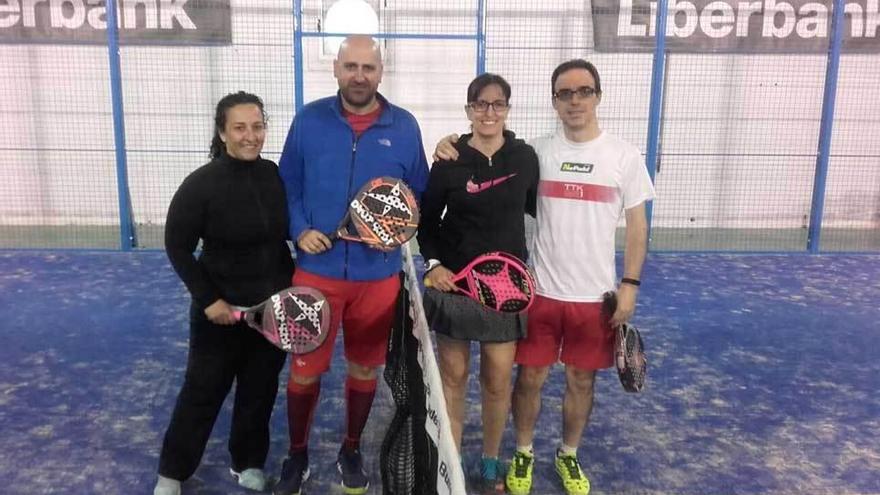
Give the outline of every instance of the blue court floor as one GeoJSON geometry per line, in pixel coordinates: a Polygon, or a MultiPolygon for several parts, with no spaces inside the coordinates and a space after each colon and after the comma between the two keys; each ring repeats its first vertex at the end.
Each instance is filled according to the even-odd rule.
{"type": "MultiPolygon", "coordinates": [[[[880,397],[876,385],[880,370],[880,255],[678,255],[654,254],[648,261],[635,324],[643,330],[650,361],[649,388],[639,396],[624,393],[611,370],[600,373],[593,419],[583,439],[580,456],[596,494],[880,494],[880,397]]],[[[186,357],[188,296],[161,252],[0,251],[0,494],[151,494],[160,444],[182,377],[186,357]]],[[[312,436],[310,493],[341,493],[335,471],[335,457],[342,434],[342,359],[337,355],[332,373],[326,378],[312,436]]],[[[552,453],[560,439],[562,372],[555,369],[546,387],[536,451],[538,457],[534,494],[561,493],[553,473],[552,453]]],[[[185,485],[185,493],[207,494],[243,493],[227,474],[228,460],[225,446],[230,418],[227,402],[196,476],[185,485]]],[[[381,390],[363,442],[376,483],[371,493],[381,493],[377,468],[379,444],[392,411],[387,390],[381,390]]],[[[267,470],[275,475],[288,442],[283,389],[272,420],[274,435],[267,470]]],[[[471,380],[471,404],[463,448],[467,461],[475,460],[480,451],[478,383],[471,380]]],[[[514,447],[510,429],[502,447],[508,456],[514,447]]]]}

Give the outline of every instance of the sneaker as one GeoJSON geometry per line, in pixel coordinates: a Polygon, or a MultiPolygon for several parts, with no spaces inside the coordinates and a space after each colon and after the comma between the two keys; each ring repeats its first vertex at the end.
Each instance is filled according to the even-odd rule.
{"type": "Polygon", "coordinates": [[[355,449],[350,451],[343,446],[339,452],[337,462],[337,468],[342,477],[342,485],[344,492],[348,495],[361,495],[366,493],[369,487],[369,480],[363,468],[363,461],[361,453],[359,449],[355,449]]]}
{"type": "Polygon", "coordinates": [[[181,481],[176,480],[159,475],[157,482],[154,488],[153,495],[181,495],[181,481]]]}
{"type": "Polygon", "coordinates": [[[504,493],[504,480],[501,474],[501,467],[497,458],[488,458],[482,457],[480,463],[480,469],[478,483],[479,492],[483,495],[488,495],[504,493]]]}
{"type": "Polygon", "coordinates": [[[273,492],[274,495],[301,495],[303,485],[310,475],[307,452],[303,452],[288,456],[284,461],[282,466],[281,477],[274,487],[273,492]]]}
{"type": "Polygon", "coordinates": [[[230,468],[230,473],[237,481],[239,485],[247,489],[258,491],[262,491],[266,489],[267,481],[264,471],[258,468],[250,468],[246,469],[241,472],[238,472],[230,468]]]}
{"type": "Polygon", "coordinates": [[[532,475],[534,464],[534,455],[516,450],[506,477],[506,485],[508,490],[511,495],[529,495],[532,485],[532,475]]]}
{"type": "Polygon", "coordinates": [[[555,467],[567,495],[588,495],[590,490],[590,485],[589,481],[583,472],[575,455],[566,455],[558,453],[555,460],[555,467]]]}

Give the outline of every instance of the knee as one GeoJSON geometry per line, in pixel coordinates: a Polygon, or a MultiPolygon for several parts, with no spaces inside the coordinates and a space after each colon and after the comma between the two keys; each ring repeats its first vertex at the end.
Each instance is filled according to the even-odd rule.
{"type": "Polygon", "coordinates": [[[509,373],[491,373],[487,374],[483,373],[480,378],[483,395],[492,400],[505,400],[509,399],[511,389],[509,373]]]}
{"type": "Polygon", "coordinates": [[[521,366],[518,373],[517,380],[517,390],[525,392],[539,392],[548,375],[549,371],[549,367],[533,367],[521,366]]]}
{"type": "Polygon", "coordinates": [[[288,393],[289,393],[301,387],[307,387],[316,384],[320,379],[320,375],[312,376],[304,376],[295,374],[291,374],[287,385],[287,389],[288,393]]]}
{"type": "Polygon", "coordinates": [[[348,371],[349,375],[356,379],[363,380],[371,380],[377,378],[377,368],[373,367],[364,366],[353,362],[348,362],[348,371]]]}
{"type": "Polygon", "coordinates": [[[582,370],[568,367],[566,370],[566,375],[567,387],[577,392],[584,394],[591,394],[593,390],[594,385],[595,371],[589,370],[582,370]]]}
{"type": "Polygon", "coordinates": [[[468,367],[460,363],[456,363],[456,365],[446,362],[441,370],[441,376],[444,386],[453,390],[463,393],[468,381],[468,367]]]}

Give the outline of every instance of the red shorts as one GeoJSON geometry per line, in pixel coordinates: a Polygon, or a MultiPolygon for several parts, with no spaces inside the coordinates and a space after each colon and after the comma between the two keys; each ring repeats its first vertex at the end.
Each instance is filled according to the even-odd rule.
{"type": "Polygon", "coordinates": [[[291,357],[291,372],[301,376],[318,376],[329,369],[337,333],[341,322],[343,329],[344,348],[346,359],[351,362],[366,367],[376,367],[384,364],[400,283],[398,275],[375,281],[349,281],[324,277],[298,269],[293,276],[293,285],[312,287],[321,291],[329,302],[331,319],[327,338],[324,345],[310,353],[291,357]]]}
{"type": "Polygon", "coordinates": [[[602,303],[565,302],[537,295],[528,313],[528,335],[518,342],[515,360],[518,364],[535,367],[546,367],[559,361],[583,370],[596,370],[612,366],[614,334],[609,323],[609,316],[602,313],[602,303]]]}

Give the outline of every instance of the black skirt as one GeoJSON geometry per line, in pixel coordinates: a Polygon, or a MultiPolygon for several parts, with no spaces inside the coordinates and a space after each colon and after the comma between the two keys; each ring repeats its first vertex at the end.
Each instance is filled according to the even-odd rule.
{"type": "Polygon", "coordinates": [[[470,298],[457,293],[447,293],[431,288],[426,288],[423,300],[428,324],[432,331],[454,339],[484,342],[509,342],[518,340],[526,336],[527,328],[526,313],[503,313],[489,309],[470,298]]]}

